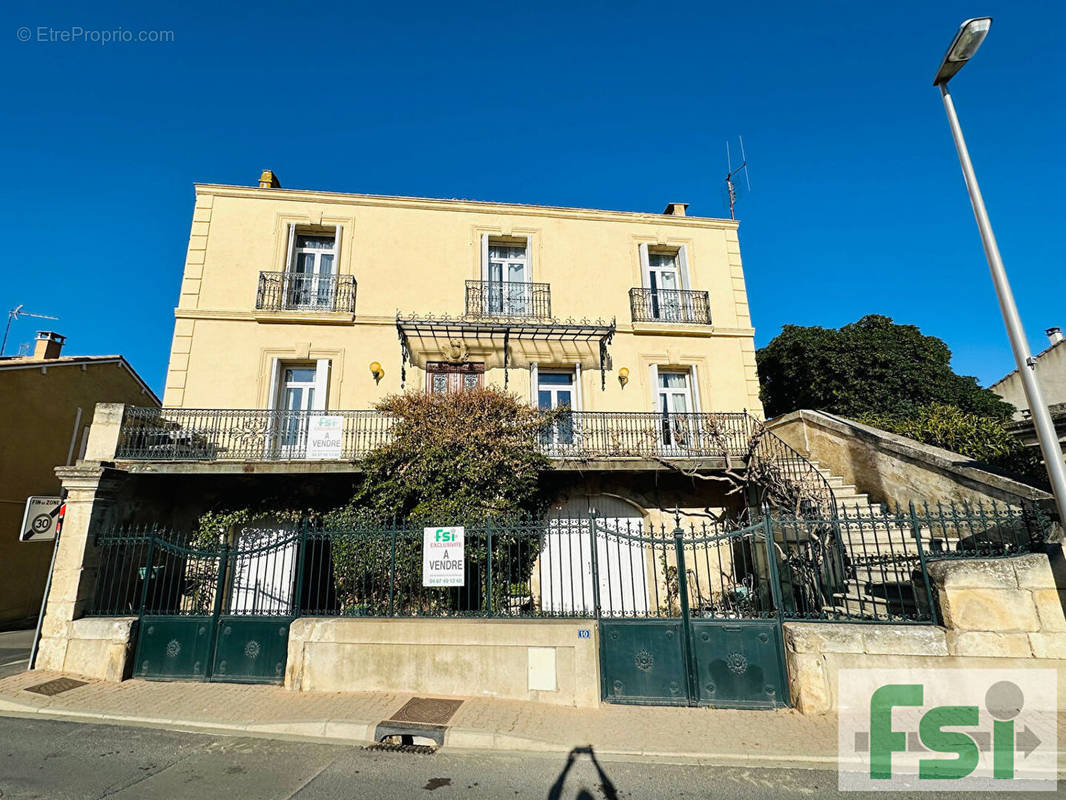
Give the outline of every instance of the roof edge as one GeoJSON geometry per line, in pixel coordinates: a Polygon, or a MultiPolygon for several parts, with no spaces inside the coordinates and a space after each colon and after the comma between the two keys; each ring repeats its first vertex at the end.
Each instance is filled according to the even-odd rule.
{"type": "Polygon", "coordinates": [[[682,227],[699,227],[735,230],[739,227],[739,221],[712,217],[663,215],[659,213],[513,203],[452,198],[433,198],[334,192],[321,190],[266,188],[195,182],[194,186],[197,194],[205,194],[263,199],[310,200],[327,198],[334,202],[362,205],[385,205],[389,206],[487,211],[498,209],[507,213],[531,215],[535,214],[581,218],[621,219],[682,227]]]}

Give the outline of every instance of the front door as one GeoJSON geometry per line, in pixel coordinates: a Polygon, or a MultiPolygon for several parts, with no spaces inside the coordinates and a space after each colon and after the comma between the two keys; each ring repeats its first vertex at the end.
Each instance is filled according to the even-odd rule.
{"type": "Polygon", "coordinates": [[[428,362],[426,366],[426,391],[435,394],[443,394],[454,393],[481,388],[483,384],[485,366],[483,362],[450,363],[446,362],[428,362]]]}

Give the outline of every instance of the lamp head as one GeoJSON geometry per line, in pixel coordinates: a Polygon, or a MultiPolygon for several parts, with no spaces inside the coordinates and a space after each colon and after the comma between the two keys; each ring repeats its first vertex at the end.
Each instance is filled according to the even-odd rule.
{"type": "Polygon", "coordinates": [[[992,21],[992,17],[980,17],[968,19],[962,23],[947,51],[936,74],[934,81],[934,86],[945,84],[971,59],[983,42],[989,30],[992,21]]]}
{"type": "Polygon", "coordinates": [[[625,367],[620,368],[618,373],[618,377],[620,384],[624,387],[627,383],[629,378],[630,370],[625,367]]]}
{"type": "Polygon", "coordinates": [[[369,367],[371,374],[376,382],[379,382],[384,376],[384,371],[380,362],[375,361],[370,363],[369,367]]]}

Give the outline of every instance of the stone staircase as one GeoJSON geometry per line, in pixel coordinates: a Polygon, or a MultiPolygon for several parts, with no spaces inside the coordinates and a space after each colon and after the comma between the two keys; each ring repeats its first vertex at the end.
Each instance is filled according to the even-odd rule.
{"type": "MultiPolygon", "coordinates": [[[[869,497],[817,462],[811,461],[812,466],[826,479],[835,496],[841,539],[848,557],[844,590],[833,593],[831,602],[824,607],[826,612],[879,617],[913,613],[918,601],[911,580],[911,574],[918,565],[918,544],[909,525],[900,526],[888,522],[885,506],[871,502],[869,497]]],[[[933,532],[924,527],[920,532],[923,546],[928,553],[933,547],[933,532]]]]}

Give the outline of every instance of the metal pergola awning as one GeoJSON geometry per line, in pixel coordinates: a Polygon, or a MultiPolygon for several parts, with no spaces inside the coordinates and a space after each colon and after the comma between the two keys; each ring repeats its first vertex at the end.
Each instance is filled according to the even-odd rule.
{"type": "Polygon", "coordinates": [[[503,341],[505,388],[508,382],[509,356],[509,343],[512,338],[537,341],[583,342],[598,342],[601,377],[601,387],[605,389],[605,364],[608,347],[616,330],[615,319],[608,322],[601,320],[535,320],[508,318],[454,318],[446,316],[397,316],[396,325],[401,347],[401,385],[406,381],[406,365],[411,362],[411,340],[472,339],[503,341]]]}

